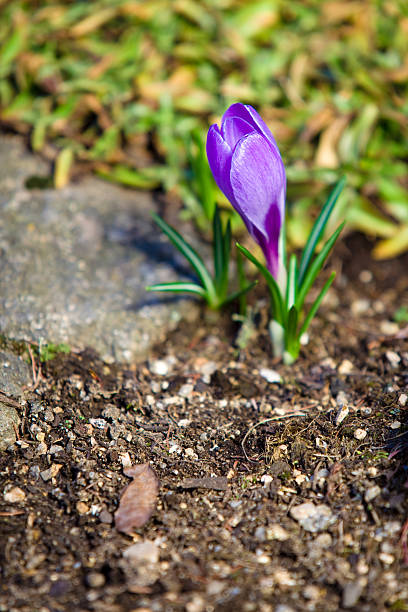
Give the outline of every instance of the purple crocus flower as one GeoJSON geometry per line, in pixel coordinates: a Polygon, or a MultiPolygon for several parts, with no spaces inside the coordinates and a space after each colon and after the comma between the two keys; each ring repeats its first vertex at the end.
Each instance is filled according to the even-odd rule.
{"type": "Polygon", "coordinates": [[[279,270],[279,237],[284,218],[286,190],[286,177],[284,165],[277,144],[268,127],[253,107],[235,102],[223,115],[220,129],[216,123],[210,127],[207,138],[207,155],[210,167],[217,184],[243,219],[250,234],[261,247],[265,257],[267,266],[272,275],[277,279],[279,270]]]}

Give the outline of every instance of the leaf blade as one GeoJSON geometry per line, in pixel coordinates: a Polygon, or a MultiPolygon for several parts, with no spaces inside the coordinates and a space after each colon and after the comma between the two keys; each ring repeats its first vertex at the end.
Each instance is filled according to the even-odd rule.
{"type": "Polygon", "coordinates": [[[344,187],[346,180],[347,179],[343,176],[335,185],[313,226],[302,254],[299,267],[298,282],[298,286],[301,286],[303,282],[315,250],[332,212],[340,194],[344,187]]]}

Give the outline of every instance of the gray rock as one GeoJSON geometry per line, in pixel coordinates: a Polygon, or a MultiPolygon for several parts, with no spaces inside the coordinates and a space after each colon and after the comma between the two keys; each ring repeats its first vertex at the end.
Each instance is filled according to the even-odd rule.
{"type": "MultiPolygon", "coordinates": [[[[20,358],[6,351],[0,351],[0,390],[7,396],[11,396],[18,399],[23,393],[24,387],[31,382],[29,365],[20,358]]],[[[16,442],[16,428],[19,424],[19,416],[15,408],[12,404],[7,402],[7,398],[3,396],[0,402],[0,451],[4,450],[16,442]]]]}
{"type": "Polygon", "coordinates": [[[15,429],[19,424],[19,417],[15,408],[5,403],[0,402],[0,451],[3,451],[16,442],[16,433],[15,429]]]}
{"type": "Polygon", "coordinates": [[[48,167],[42,160],[28,153],[19,139],[4,137],[0,141],[0,264],[2,272],[0,279],[0,329],[10,338],[66,344],[78,348],[92,346],[108,361],[117,360],[128,361],[146,356],[152,344],[162,340],[184,318],[194,319],[198,311],[194,300],[166,298],[163,294],[145,293],[145,285],[174,280],[181,278],[180,267],[185,264],[151,220],[151,212],[157,208],[150,193],[128,190],[92,177],[58,191],[51,189],[29,191],[25,186],[26,180],[33,175],[47,175],[48,167]]]}
{"type": "Polygon", "coordinates": [[[16,398],[21,396],[23,392],[23,388],[32,382],[30,369],[27,363],[21,358],[7,351],[0,351],[0,388],[3,393],[10,395],[16,398]]]}

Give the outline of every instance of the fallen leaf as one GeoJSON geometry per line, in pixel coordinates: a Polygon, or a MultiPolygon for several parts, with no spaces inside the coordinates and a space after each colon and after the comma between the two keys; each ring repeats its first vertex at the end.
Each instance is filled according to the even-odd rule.
{"type": "Polygon", "coordinates": [[[140,465],[131,466],[124,469],[124,474],[134,479],[125,489],[121,497],[119,507],[115,514],[115,525],[117,530],[130,535],[135,529],[143,526],[149,519],[155,508],[157,495],[159,488],[159,482],[152,468],[147,464],[138,464],[140,465]]]}

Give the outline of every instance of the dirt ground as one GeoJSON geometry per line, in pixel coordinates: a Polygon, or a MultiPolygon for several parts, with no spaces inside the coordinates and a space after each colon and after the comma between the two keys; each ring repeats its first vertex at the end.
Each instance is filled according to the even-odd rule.
{"type": "Polygon", "coordinates": [[[180,611],[199,612],[238,610],[268,612],[357,610],[361,611],[408,610],[408,554],[406,540],[408,465],[406,452],[408,424],[408,321],[394,322],[395,312],[408,303],[408,255],[389,262],[374,262],[369,256],[369,244],[357,235],[340,243],[330,263],[340,274],[311,328],[310,340],[294,367],[285,367],[272,360],[265,325],[267,304],[262,286],[252,300],[261,307],[237,347],[237,327],[226,314],[217,319],[204,312],[199,325],[182,326],[141,365],[104,364],[91,350],[59,356],[42,364],[42,377],[36,389],[29,389],[19,409],[22,421],[16,446],[0,455],[0,612],[44,612],[75,611],[116,612],[180,611]],[[131,464],[150,463],[161,483],[156,506],[150,520],[130,536],[117,532],[114,517],[124,487],[131,481],[123,472],[130,459],[131,464]],[[132,556],[127,552],[133,543],[144,543],[132,556]],[[271,382],[278,372],[283,381],[271,382]]]}

